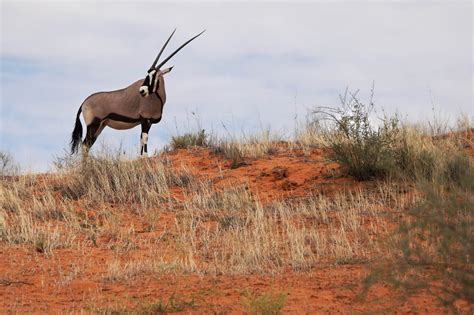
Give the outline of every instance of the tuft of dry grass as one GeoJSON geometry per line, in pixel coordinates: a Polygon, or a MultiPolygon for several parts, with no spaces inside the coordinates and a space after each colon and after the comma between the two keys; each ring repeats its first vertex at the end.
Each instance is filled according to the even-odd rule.
{"type": "Polygon", "coordinates": [[[307,120],[302,124],[298,125],[295,130],[294,140],[289,143],[295,148],[299,148],[303,150],[307,154],[314,149],[319,148],[325,148],[329,147],[328,137],[331,132],[328,127],[323,125],[322,121],[319,121],[317,117],[308,116],[307,120]]]}
{"type": "Polygon", "coordinates": [[[185,149],[197,146],[206,147],[208,144],[208,136],[203,128],[197,132],[193,133],[190,132],[180,135],[171,136],[170,147],[172,150],[181,149],[185,149]]]}
{"type": "Polygon", "coordinates": [[[160,259],[154,258],[143,258],[139,259],[134,259],[123,262],[119,259],[113,259],[107,263],[106,270],[102,277],[103,282],[125,282],[135,280],[138,278],[151,277],[158,278],[162,275],[170,273],[175,273],[180,271],[180,267],[178,263],[174,262],[166,262],[160,259]]]}

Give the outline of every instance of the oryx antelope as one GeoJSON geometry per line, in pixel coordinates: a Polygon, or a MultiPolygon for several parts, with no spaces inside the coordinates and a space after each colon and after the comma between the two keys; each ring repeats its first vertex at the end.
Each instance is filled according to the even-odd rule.
{"type": "Polygon", "coordinates": [[[148,133],[152,124],[160,122],[162,115],[163,107],[166,101],[166,97],[165,84],[163,76],[170,71],[173,67],[162,69],[160,68],[175,55],[179,51],[193,40],[202,34],[204,31],[188,40],[165,59],[160,64],[156,65],[162,53],[176,30],[176,28],[171,34],[161,49],[147,73],[146,77],[133,83],[129,86],[123,89],[109,92],[98,92],[87,97],[80,107],[77,113],[75,126],[72,133],[71,146],[71,153],[77,152],[80,143],[82,139],[82,127],[80,119],[81,111],[87,127],[87,131],[83,144],[87,152],[94,143],[104,128],[108,126],[112,128],[121,130],[129,129],[141,124],[141,134],[140,138],[141,148],[141,155],[147,154],[148,133]]]}

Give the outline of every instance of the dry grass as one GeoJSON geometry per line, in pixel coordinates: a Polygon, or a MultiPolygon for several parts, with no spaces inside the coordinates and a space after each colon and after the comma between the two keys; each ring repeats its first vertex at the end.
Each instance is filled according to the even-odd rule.
{"type": "Polygon", "coordinates": [[[28,175],[18,177],[1,181],[0,184],[0,236],[2,240],[10,244],[28,244],[35,250],[40,253],[51,254],[54,249],[70,247],[74,242],[78,226],[78,222],[73,214],[71,202],[55,198],[54,192],[39,179],[38,176],[28,175]]]}
{"type": "Polygon", "coordinates": [[[405,125],[401,130],[399,137],[397,140],[396,147],[393,151],[393,156],[395,168],[392,172],[407,178],[411,181],[428,181],[434,184],[442,184],[458,181],[463,171],[469,168],[470,159],[465,151],[465,146],[472,146],[471,140],[463,136],[464,130],[452,133],[450,136],[440,137],[431,137],[424,133],[416,126],[405,125]]]}
{"type": "Polygon", "coordinates": [[[318,120],[308,118],[306,122],[297,126],[295,132],[294,141],[290,142],[293,147],[302,149],[307,154],[312,150],[316,148],[325,148],[329,147],[328,135],[331,131],[318,120]]]}
{"type": "Polygon", "coordinates": [[[227,137],[220,137],[205,133],[205,130],[202,129],[194,132],[188,132],[181,135],[172,136],[169,147],[173,149],[191,148],[196,146],[207,147],[216,154],[222,156],[226,159],[231,161],[231,168],[237,168],[245,164],[244,158],[258,158],[275,154],[279,151],[278,144],[282,137],[272,132],[268,129],[264,129],[259,133],[250,136],[243,134],[241,136],[231,135],[227,137]]]}
{"type": "MultiPolygon", "coordinates": [[[[155,231],[162,212],[157,208],[164,208],[176,212],[175,225],[168,227],[171,233],[177,236],[174,241],[181,254],[181,269],[194,272],[215,274],[226,273],[234,274],[255,272],[272,273],[286,269],[305,270],[321,263],[345,263],[369,261],[379,249],[373,236],[386,234],[390,222],[387,210],[400,213],[420,197],[415,192],[402,189],[394,182],[379,183],[376,191],[359,190],[338,192],[333,196],[311,195],[292,201],[275,201],[271,204],[264,204],[244,186],[230,186],[217,190],[207,178],[193,176],[185,167],[171,169],[170,162],[165,158],[144,159],[137,161],[126,160],[117,153],[108,152],[99,157],[91,157],[81,161],[63,161],[58,172],[45,180],[37,176],[22,176],[1,182],[0,191],[0,235],[5,242],[12,244],[31,244],[38,252],[51,253],[57,248],[89,246],[98,246],[98,239],[102,240],[100,246],[119,251],[130,251],[142,245],[154,247],[136,236],[135,227],[127,225],[120,210],[111,210],[108,204],[118,204],[128,208],[142,219],[145,231],[155,231]],[[171,197],[170,187],[180,187],[184,194],[183,202],[171,197]],[[77,207],[84,209],[95,209],[93,217],[82,211],[76,211],[77,207]]],[[[451,138],[428,140],[414,130],[406,128],[406,162],[403,166],[415,174],[419,169],[443,172],[429,178],[446,177],[446,170],[455,175],[460,166],[449,162],[459,147],[460,140],[451,138]],[[422,152],[429,152],[436,159],[431,166],[410,166],[409,161],[427,161],[422,152]]],[[[263,155],[276,146],[268,131],[261,136],[240,143],[238,151],[254,157],[263,155]]]]}
{"type": "MultiPolygon", "coordinates": [[[[181,271],[218,274],[275,273],[285,269],[304,270],[321,263],[346,263],[369,260],[378,247],[370,235],[386,232],[385,208],[389,206],[399,211],[413,198],[398,193],[398,189],[389,184],[380,184],[378,192],[356,191],[341,192],[333,196],[311,195],[294,201],[277,201],[265,205],[244,186],[228,186],[217,190],[208,179],[193,177],[186,168],[179,172],[165,172],[164,161],[158,160],[123,161],[91,159],[78,166],[52,176],[47,180],[26,176],[10,181],[2,181],[0,189],[2,240],[10,244],[30,244],[37,252],[51,254],[58,248],[97,246],[119,252],[130,252],[142,247],[152,251],[170,245],[141,238],[136,232],[136,227],[126,221],[123,211],[130,211],[122,203],[133,205],[132,213],[142,219],[144,231],[155,231],[161,214],[157,207],[162,207],[176,213],[175,225],[162,232],[176,235],[173,240],[181,271]],[[169,186],[177,186],[184,190],[184,202],[170,198],[169,186]],[[111,209],[108,204],[123,205],[111,209]],[[87,209],[94,209],[91,214],[87,209]]],[[[156,270],[153,260],[140,263],[122,264],[112,263],[105,278],[118,279],[116,269],[123,269],[127,280],[133,268],[140,270],[156,270]]]]}
{"type": "Polygon", "coordinates": [[[160,213],[155,208],[170,202],[168,186],[173,185],[186,185],[190,176],[185,170],[174,172],[165,171],[164,161],[158,160],[126,161],[116,156],[92,157],[82,161],[69,160],[64,163],[57,173],[49,175],[25,175],[3,179],[0,183],[0,239],[10,244],[29,244],[38,252],[50,255],[54,249],[71,247],[78,248],[85,246],[97,246],[97,238],[109,239],[105,246],[111,249],[129,250],[134,248],[134,227],[125,228],[121,222],[122,214],[116,210],[111,211],[110,205],[117,204],[132,210],[146,222],[148,230],[153,230],[160,213]]]}
{"type": "Polygon", "coordinates": [[[169,199],[168,187],[169,181],[165,170],[165,166],[161,160],[152,161],[147,159],[137,162],[126,160],[117,152],[103,156],[97,157],[92,156],[82,160],[76,167],[63,169],[63,176],[69,177],[66,181],[59,183],[57,188],[65,198],[76,200],[80,199],[84,201],[88,201],[90,205],[98,205],[109,202],[112,203],[129,203],[134,204],[141,208],[146,208],[154,206],[169,199]]]}
{"type": "Polygon", "coordinates": [[[378,191],[370,192],[359,190],[351,192],[340,192],[333,196],[312,195],[295,201],[277,201],[265,206],[243,186],[227,188],[216,192],[211,185],[200,182],[198,186],[190,190],[176,221],[176,225],[181,243],[187,245],[184,266],[189,270],[206,274],[230,274],[278,272],[289,268],[296,271],[305,270],[321,263],[346,263],[368,261],[378,249],[372,235],[382,235],[387,232],[387,207],[398,212],[416,199],[416,195],[403,193],[397,186],[390,184],[380,184],[378,191]]]}
{"type": "MultiPolygon", "coordinates": [[[[178,263],[174,262],[166,262],[161,259],[153,258],[142,258],[138,259],[134,259],[124,262],[119,259],[114,259],[108,262],[106,271],[102,278],[103,282],[124,282],[141,278],[158,277],[165,274],[175,272],[175,273],[180,271],[180,267],[178,263]]],[[[159,257],[158,252],[155,257],[159,257]]]]}

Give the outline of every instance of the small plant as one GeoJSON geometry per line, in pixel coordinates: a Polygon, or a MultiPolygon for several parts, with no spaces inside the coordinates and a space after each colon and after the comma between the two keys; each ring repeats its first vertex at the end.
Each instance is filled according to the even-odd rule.
{"type": "Polygon", "coordinates": [[[47,249],[47,241],[44,235],[42,234],[40,234],[35,241],[34,246],[36,252],[41,253],[46,253],[47,249]]]}
{"type": "Polygon", "coordinates": [[[231,161],[230,166],[231,169],[235,169],[241,166],[245,165],[244,159],[244,155],[241,149],[238,144],[234,141],[224,141],[222,140],[217,143],[213,145],[212,150],[215,154],[221,154],[227,159],[231,161]]]}
{"type": "Polygon", "coordinates": [[[43,231],[37,231],[36,235],[32,236],[35,238],[32,241],[34,249],[37,252],[48,256],[52,255],[54,249],[61,247],[60,242],[59,235],[57,231],[50,231],[47,230],[43,231]]]}
{"type": "Polygon", "coordinates": [[[327,107],[320,107],[315,110],[315,115],[322,115],[323,119],[327,119],[335,124],[335,132],[326,134],[327,140],[332,151],[331,158],[336,161],[351,175],[360,180],[367,180],[376,177],[382,177],[388,174],[393,167],[392,149],[395,145],[399,129],[399,121],[396,116],[391,118],[384,117],[379,127],[375,128],[371,125],[370,116],[374,108],[372,88],[372,96],[368,105],[361,103],[356,93],[349,93],[347,89],[344,95],[340,97],[342,106],[336,109],[327,107]]]}
{"type": "Polygon", "coordinates": [[[226,215],[222,217],[221,217],[218,222],[220,228],[226,230],[243,225],[242,219],[239,217],[235,215],[226,215]]]}
{"type": "Polygon", "coordinates": [[[187,133],[180,135],[172,136],[170,145],[172,150],[179,149],[183,149],[192,147],[196,146],[205,147],[208,145],[208,136],[203,128],[201,130],[195,133],[187,133]]]}
{"type": "Polygon", "coordinates": [[[286,301],[287,293],[282,292],[278,293],[270,293],[259,295],[249,290],[245,290],[242,294],[243,298],[243,304],[246,310],[250,314],[273,315],[281,313],[286,301]]]}
{"type": "Polygon", "coordinates": [[[140,314],[162,314],[170,312],[181,312],[188,308],[192,308],[195,304],[194,299],[187,299],[177,294],[172,294],[169,298],[167,303],[160,299],[159,301],[150,303],[144,303],[138,308],[137,313],[140,314]]]}

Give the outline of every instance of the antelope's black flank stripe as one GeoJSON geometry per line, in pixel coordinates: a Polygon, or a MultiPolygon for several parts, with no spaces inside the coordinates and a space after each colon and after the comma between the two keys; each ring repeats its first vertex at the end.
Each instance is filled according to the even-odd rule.
{"type": "Polygon", "coordinates": [[[105,119],[111,119],[111,120],[123,122],[128,123],[136,123],[141,121],[141,119],[139,118],[133,118],[129,117],[114,113],[111,113],[104,118],[105,119]]]}

